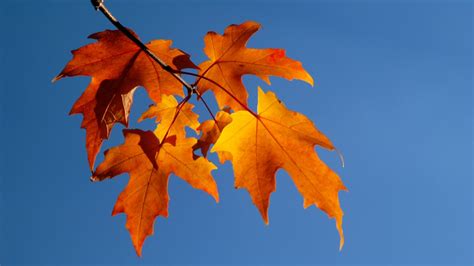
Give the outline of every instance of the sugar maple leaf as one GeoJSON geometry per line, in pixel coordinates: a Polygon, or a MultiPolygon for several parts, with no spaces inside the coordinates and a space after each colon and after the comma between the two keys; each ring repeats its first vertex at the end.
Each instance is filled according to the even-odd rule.
{"type": "Polygon", "coordinates": [[[131,176],[124,191],[120,194],[113,210],[112,215],[124,212],[127,217],[126,226],[130,233],[137,254],[141,256],[142,246],[146,237],[153,234],[153,224],[156,217],[160,215],[166,217],[168,216],[168,183],[169,175],[173,173],[190,184],[193,188],[202,190],[213,196],[217,203],[219,198],[216,184],[210,173],[216,166],[202,157],[194,160],[192,146],[196,143],[196,139],[192,138],[180,139],[173,136],[161,142],[152,131],[130,130],[123,130],[125,139],[124,143],[105,152],[105,159],[98,167],[93,174],[92,180],[99,181],[119,175],[126,172],[131,176]]]}
{"type": "Polygon", "coordinates": [[[247,105],[248,94],[242,82],[242,76],[246,74],[254,74],[270,84],[269,75],[278,76],[289,80],[296,79],[306,81],[313,86],[313,78],[305,71],[300,62],[286,57],[284,49],[259,49],[247,48],[246,44],[250,37],[260,28],[260,24],[250,21],[237,25],[231,25],[227,27],[223,35],[212,32],[207,33],[204,39],[205,45],[204,52],[208,56],[209,60],[199,65],[200,70],[198,74],[214,81],[214,83],[202,78],[198,80],[199,91],[203,93],[209,89],[213,91],[216,97],[217,102],[221,108],[228,106],[235,110],[240,110],[244,109],[241,105],[247,105]],[[215,83],[219,84],[222,88],[216,85],[215,83]]]}
{"type": "Polygon", "coordinates": [[[148,110],[143,113],[139,120],[140,121],[149,118],[156,118],[156,122],[160,122],[154,132],[158,139],[162,140],[167,132],[169,136],[175,135],[179,138],[184,138],[186,134],[185,127],[188,127],[196,131],[199,126],[198,115],[192,111],[195,106],[187,102],[185,102],[180,105],[173,96],[163,96],[161,102],[155,105],[150,106],[148,110]]]}
{"type": "Polygon", "coordinates": [[[326,165],[319,159],[314,149],[315,144],[328,149],[335,149],[327,137],[317,130],[311,121],[302,114],[288,110],[272,92],[264,93],[259,87],[258,96],[258,116],[246,111],[239,111],[231,114],[232,122],[226,126],[211,151],[216,152],[228,152],[233,165],[235,177],[235,187],[247,189],[265,222],[268,223],[268,210],[270,195],[276,189],[275,178],[276,171],[281,167],[288,172],[304,199],[304,208],[314,204],[331,217],[336,219],[336,225],[340,235],[340,248],[342,248],[344,241],[342,226],[343,212],[340,207],[337,191],[346,189],[339,177],[326,165]]]}
{"type": "MultiPolygon", "coordinates": [[[[86,146],[90,168],[93,169],[95,158],[100,149],[103,139],[107,139],[114,124],[118,122],[128,127],[128,118],[132,102],[134,89],[138,86],[143,86],[147,91],[151,99],[157,102],[161,102],[161,95],[183,95],[182,85],[169,73],[164,70],[121,32],[117,30],[108,30],[89,35],[89,38],[97,40],[97,42],[86,45],[72,52],[73,58],[53,81],[66,77],[79,76],[92,76],[91,82],[85,91],[73,106],[70,114],[77,114],[82,113],[84,117],[81,127],[86,129],[86,146]]],[[[185,68],[197,68],[190,60],[189,56],[180,50],[171,48],[172,41],[166,40],[156,40],[146,44],[148,48],[173,68],[179,70],[185,68]]]]}

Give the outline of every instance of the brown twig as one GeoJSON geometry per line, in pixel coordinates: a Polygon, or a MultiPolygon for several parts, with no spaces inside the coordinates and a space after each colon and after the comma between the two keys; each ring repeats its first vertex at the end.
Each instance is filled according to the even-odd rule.
{"type": "Polygon", "coordinates": [[[212,118],[215,122],[217,125],[217,121],[214,114],[213,113],[207,103],[202,97],[201,93],[197,90],[195,90],[195,92],[197,95],[197,99],[201,101],[204,105],[207,110],[211,116],[212,118]]]}

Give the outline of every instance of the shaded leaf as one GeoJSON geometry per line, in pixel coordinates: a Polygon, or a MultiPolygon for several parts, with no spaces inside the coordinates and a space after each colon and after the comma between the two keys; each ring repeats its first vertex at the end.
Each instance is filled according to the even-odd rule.
{"type": "Polygon", "coordinates": [[[225,126],[229,124],[232,120],[228,111],[229,110],[224,110],[218,112],[215,117],[216,120],[211,119],[203,122],[197,129],[202,132],[202,134],[194,146],[194,150],[200,149],[203,156],[206,157],[209,149],[211,145],[215,143],[220,135],[225,126]]]}
{"type": "MultiPolygon", "coordinates": [[[[135,44],[119,31],[109,30],[93,34],[89,37],[98,41],[73,51],[73,58],[53,81],[58,80],[64,77],[79,76],[92,76],[91,82],[71,110],[71,114],[83,113],[84,119],[82,127],[86,129],[86,146],[90,168],[93,169],[95,158],[100,149],[103,140],[109,137],[111,129],[115,123],[121,123],[127,126],[129,114],[133,96],[133,90],[138,86],[143,86],[147,91],[151,99],[157,102],[161,102],[161,95],[183,95],[182,85],[170,74],[165,71],[135,44]]],[[[175,69],[192,68],[197,68],[190,60],[188,55],[177,49],[171,48],[172,41],[166,40],[156,40],[146,44],[148,48],[175,69]]]]}

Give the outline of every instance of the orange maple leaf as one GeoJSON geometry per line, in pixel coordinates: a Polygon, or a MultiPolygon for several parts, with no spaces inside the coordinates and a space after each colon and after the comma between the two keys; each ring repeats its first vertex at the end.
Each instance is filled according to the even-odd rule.
{"type": "Polygon", "coordinates": [[[175,135],[179,138],[184,138],[186,135],[185,127],[188,127],[197,132],[199,126],[198,115],[192,111],[195,106],[187,102],[178,103],[174,96],[162,96],[162,101],[155,105],[151,105],[147,111],[145,111],[139,119],[139,122],[148,118],[156,118],[156,123],[160,122],[154,131],[159,140],[163,140],[164,136],[168,133],[169,136],[175,135]]]}
{"type": "Polygon", "coordinates": [[[246,44],[250,37],[260,28],[260,24],[250,21],[237,25],[229,25],[222,36],[214,32],[208,32],[204,39],[205,45],[204,51],[209,59],[198,66],[200,70],[198,74],[206,78],[199,78],[198,81],[199,90],[201,94],[210,89],[214,92],[217,102],[221,108],[228,106],[235,110],[240,110],[245,109],[242,105],[247,105],[248,94],[242,82],[242,76],[246,74],[251,74],[256,75],[265,81],[270,84],[269,75],[278,76],[289,80],[296,79],[306,81],[313,86],[313,78],[305,71],[300,62],[286,57],[284,49],[259,49],[247,48],[246,44]]]}
{"type": "Polygon", "coordinates": [[[232,122],[226,126],[211,151],[229,153],[234,169],[236,188],[246,188],[265,221],[268,224],[268,209],[271,193],[276,189],[275,178],[276,171],[280,168],[285,169],[291,176],[299,192],[303,195],[305,208],[314,204],[331,217],[336,219],[336,225],[340,235],[340,248],[342,248],[344,241],[342,226],[343,212],[340,207],[338,195],[338,190],[347,190],[337,174],[321,161],[314,150],[316,144],[328,149],[334,149],[333,145],[327,137],[317,130],[312,122],[302,114],[288,110],[272,92],[264,93],[259,87],[258,96],[258,115],[247,111],[241,111],[231,114],[232,122]]]}
{"type": "MultiPolygon", "coordinates": [[[[183,95],[182,85],[171,74],[164,70],[121,32],[117,30],[108,30],[88,36],[98,41],[73,51],[73,58],[53,81],[55,81],[67,76],[91,76],[92,80],[86,90],[76,102],[69,114],[77,114],[82,113],[84,117],[81,127],[86,129],[86,146],[88,155],[89,167],[93,169],[96,156],[100,149],[103,140],[108,138],[111,130],[115,123],[120,123],[128,127],[128,118],[132,102],[134,89],[138,86],[143,86],[147,91],[151,99],[157,102],[161,102],[161,95],[183,95]]],[[[167,40],[156,40],[147,44],[148,49],[158,56],[173,68],[179,70],[185,68],[197,68],[190,60],[189,56],[180,50],[171,48],[172,41],[167,40]]]]}
{"type": "Polygon", "coordinates": [[[137,254],[141,256],[142,246],[146,237],[153,234],[153,224],[156,217],[160,215],[166,217],[168,216],[168,183],[169,175],[173,173],[190,184],[193,188],[202,190],[213,196],[217,203],[219,199],[217,186],[210,173],[217,167],[202,156],[194,160],[192,147],[196,142],[195,138],[177,139],[175,135],[161,142],[152,131],[130,130],[124,129],[125,141],[122,145],[112,148],[105,152],[105,159],[98,167],[93,174],[92,180],[99,181],[119,175],[126,172],[131,176],[124,191],[120,194],[113,210],[112,215],[124,212],[127,217],[126,226],[130,233],[137,254]]]}
{"type": "Polygon", "coordinates": [[[220,111],[216,114],[215,119],[208,120],[201,123],[197,129],[202,132],[202,133],[195,146],[193,147],[195,150],[200,149],[203,156],[206,157],[209,149],[211,145],[215,143],[220,135],[225,126],[227,126],[232,120],[230,116],[229,110],[225,109],[222,111],[220,111]]]}

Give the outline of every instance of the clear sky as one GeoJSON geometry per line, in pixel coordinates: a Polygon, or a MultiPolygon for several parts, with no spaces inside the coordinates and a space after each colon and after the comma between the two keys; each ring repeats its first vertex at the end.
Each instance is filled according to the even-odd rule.
{"type": "MultiPolygon", "coordinates": [[[[79,128],[82,116],[67,116],[71,106],[90,81],[87,77],[66,79],[51,85],[51,80],[71,58],[70,51],[90,42],[87,35],[113,27],[101,14],[93,10],[88,0],[66,1],[24,1],[2,0],[0,4],[1,40],[0,44],[1,130],[2,147],[0,151],[0,264],[19,263],[172,263],[297,264],[397,264],[408,263],[473,264],[473,159],[472,154],[473,92],[473,4],[469,1],[213,1],[106,1],[108,7],[125,25],[134,29],[145,42],[154,39],[172,39],[175,46],[189,53],[197,64],[203,60],[203,37],[209,29],[222,33],[227,25],[254,19],[264,26],[250,41],[249,46],[260,48],[271,47],[286,48],[288,56],[301,61],[315,79],[315,88],[301,82],[272,78],[272,87],[255,78],[245,78],[254,105],[257,85],[274,90],[289,108],[303,113],[328,135],[345,156],[347,166],[342,169],[336,153],[321,151],[321,156],[342,178],[349,190],[340,194],[344,215],[345,248],[339,253],[338,236],[334,222],[316,208],[303,209],[303,201],[288,175],[283,170],[277,174],[277,190],[272,196],[269,213],[271,225],[265,226],[246,191],[233,189],[232,167],[228,162],[213,173],[220,190],[221,201],[218,205],[205,193],[193,189],[177,177],[171,176],[169,219],[157,218],[154,235],[146,240],[142,258],[137,258],[125,226],[125,215],[110,217],[114,202],[128,180],[127,174],[101,183],[91,183],[84,145],[85,131],[79,128]]],[[[136,120],[151,102],[141,88],[136,95],[130,127],[153,128],[151,123],[138,124],[136,120]]],[[[116,126],[105,148],[122,143],[121,126],[116,126]]]]}

